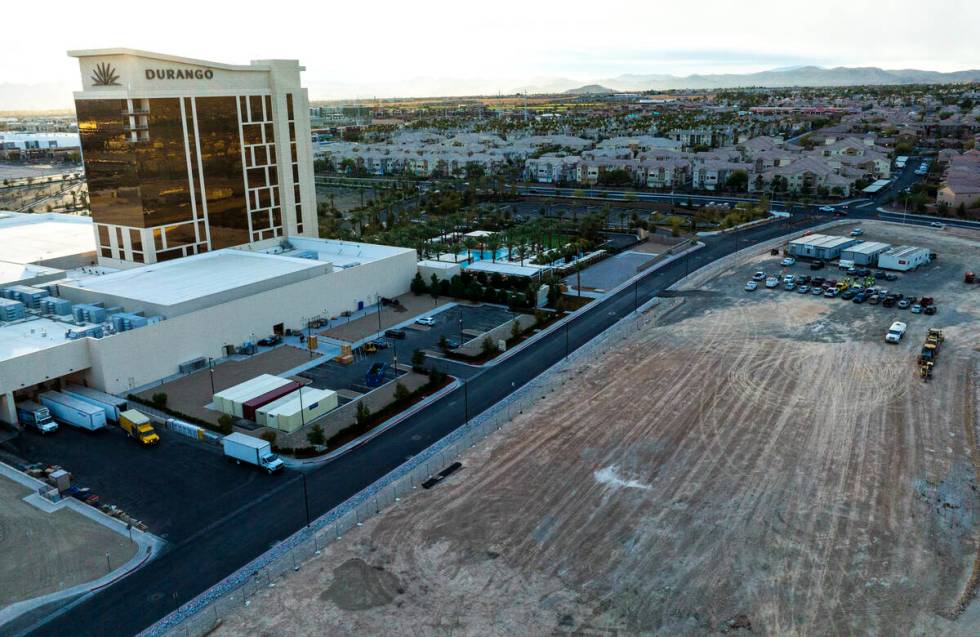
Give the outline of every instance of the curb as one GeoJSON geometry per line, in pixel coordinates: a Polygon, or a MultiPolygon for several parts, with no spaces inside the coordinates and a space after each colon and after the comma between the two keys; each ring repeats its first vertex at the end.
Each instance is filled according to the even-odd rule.
{"type": "Polygon", "coordinates": [[[455,380],[435,393],[416,403],[406,410],[385,421],[370,431],[327,454],[314,458],[303,460],[298,460],[282,458],[286,467],[296,469],[305,468],[328,463],[339,458],[387,431],[404,420],[412,416],[449,393],[462,386],[462,382],[458,379],[455,380]]]}

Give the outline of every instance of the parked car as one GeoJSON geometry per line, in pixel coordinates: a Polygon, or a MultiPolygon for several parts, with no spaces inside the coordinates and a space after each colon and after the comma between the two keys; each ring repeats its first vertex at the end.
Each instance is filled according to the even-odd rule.
{"type": "Polygon", "coordinates": [[[815,296],[820,296],[824,294],[825,293],[825,289],[821,287],[815,286],[813,286],[810,291],[811,294],[815,296]]]}
{"type": "Polygon", "coordinates": [[[781,262],[782,267],[783,266],[791,266],[795,264],[796,262],[795,258],[791,257],[785,257],[781,262]]]}
{"type": "Polygon", "coordinates": [[[943,223],[939,222],[931,222],[929,225],[934,228],[941,229],[945,227],[943,223]]]}
{"type": "Polygon", "coordinates": [[[839,293],[838,292],[835,288],[829,288],[824,292],[824,296],[827,298],[833,298],[837,297],[839,293]]]}
{"type": "Polygon", "coordinates": [[[832,213],[836,212],[836,209],[832,206],[826,205],[819,208],[820,213],[821,212],[828,213],[832,213]]]}
{"type": "Polygon", "coordinates": [[[919,301],[920,304],[924,307],[931,305],[933,305],[934,301],[935,300],[931,297],[922,297],[919,301]]]}
{"type": "Polygon", "coordinates": [[[750,281],[745,284],[744,290],[749,292],[754,291],[758,288],[758,284],[754,281],[750,281]]]}
{"type": "Polygon", "coordinates": [[[893,322],[885,336],[885,342],[898,344],[906,332],[907,326],[905,323],[898,321],[893,322]]]}
{"type": "Polygon", "coordinates": [[[805,284],[801,284],[796,289],[797,293],[802,294],[807,294],[809,291],[809,286],[805,284]]]}
{"type": "Polygon", "coordinates": [[[898,275],[894,273],[889,272],[885,274],[885,280],[890,281],[894,281],[898,279],[898,275]]]}
{"type": "Polygon", "coordinates": [[[269,347],[277,345],[282,342],[282,336],[274,334],[258,340],[257,345],[265,347],[269,347]]]}
{"type": "Polygon", "coordinates": [[[753,282],[754,281],[762,281],[766,279],[766,275],[765,272],[761,271],[757,271],[752,277],[753,282]]]}
{"type": "Polygon", "coordinates": [[[812,270],[817,270],[821,269],[825,267],[825,263],[823,261],[817,260],[812,262],[811,261],[810,268],[812,270]]]}
{"type": "Polygon", "coordinates": [[[922,313],[923,309],[923,308],[920,304],[916,303],[911,305],[910,311],[915,314],[917,314],[922,313]]]}
{"type": "Polygon", "coordinates": [[[779,279],[775,277],[770,277],[766,279],[765,284],[767,288],[776,288],[779,284],[779,279]]]}
{"type": "Polygon", "coordinates": [[[790,282],[786,282],[784,285],[784,290],[788,291],[792,291],[796,288],[795,284],[791,281],[790,282]]]}
{"type": "Polygon", "coordinates": [[[379,338],[370,342],[378,349],[385,349],[389,347],[387,340],[383,338],[379,338]]]}
{"type": "Polygon", "coordinates": [[[862,236],[864,231],[860,228],[855,228],[850,232],[850,236],[855,237],[862,236]]]}
{"type": "Polygon", "coordinates": [[[898,301],[897,306],[900,309],[908,309],[911,305],[911,300],[909,299],[903,298],[898,301]]]}
{"type": "Polygon", "coordinates": [[[434,326],[435,322],[434,318],[430,317],[420,317],[415,320],[416,324],[427,326],[434,326]]]}
{"type": "Polygon", "coordinates": [[[800,276],[798,275],[795,281],[796,283],[800,284],[800,283],[809,285],[811,282],[811,277],[808,275],[804,275],[800,276]]]}
{"type": "Polygon", "coordinates": [[[844,300],[852,300],[858,293],[858,291],[853,289],[847,289],[840,294],[840,298],[844,300]]]}
{"type": "Polygon", "coordinates": [[[783,283],[795,283],[796,281],[796,276],[792,274],[788,274],[783,276],[783,283]]]}
{"type": "Polygon", "coordinates": [[[923,312],[928,315],[932,315],[936,314],[938,310],[936,305],[932,304],[931,305],[925,306],[923,312]]]}
{"type": "Polygon", "coordinates": [[[811,281],[812,285],[817,286],[822,286],[825,281],[824,277],[816,276],[818,277],[814,277],[811,281]]]}
{"type": "Polygon", "coordinates": [[[406,335],[405,331],[400,329],[389,329],[384,332],[386,337],[394,339],[405,339],[406,335]]]}
{"type": "Polygon", "coordinates": [[[867,302],[872,305],[876,305],[880,303],[882,299],[880,295],[876,294],[872,294],[867,298],[867,302]]]}
{"type": "Polygon", "coordinates": [[[882,303],[883,307],[895,307],[897,300],[894,295],[890,295],[883,298],[882,303]]]}
{"type": "Polygon", "coordinates": [[[858,292],[860,293],[855,294],[852,300],[852,302],[859,304],[866,302],[867,296],[862,292],[858,292]]]}

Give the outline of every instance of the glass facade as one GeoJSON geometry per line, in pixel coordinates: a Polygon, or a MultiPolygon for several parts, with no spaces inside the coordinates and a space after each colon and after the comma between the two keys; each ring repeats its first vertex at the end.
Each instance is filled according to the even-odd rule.
{"type": "Polygon", "coordinates": [[[243,176],[242,151],[238,127],[239,123],[237,99],[232,96],[218,97],[196,97],[196,125],[205,190],[204,194],[212,249],[216,249],[249,243],[248,212],[245,195],[245,184],[243,176]]]}
{"type": "Polygon", "coordinates": [[[303,232],[293,95],[287,93],[285,102],[288,118],[283,129],[283,146],[277,154],[272,96],[267,95],[75,100],[93,218],[98,232],[100,254],[104,257],[142,262],[159,261],[285,235],[284,198],[294,197],[295,211],[291,221],[303,232]],[[282,161],[282,176],[277,160],[282,161]]]}

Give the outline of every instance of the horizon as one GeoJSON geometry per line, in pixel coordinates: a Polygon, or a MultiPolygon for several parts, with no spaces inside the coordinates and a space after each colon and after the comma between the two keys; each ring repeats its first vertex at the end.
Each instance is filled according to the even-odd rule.
{"type": "MultiPolygon", "coordinates": [[[[130,4],[109,0],[94,2],[95,10],[79,15],[65,12],[45,21],[45,41],[59,44],[38,50],[34,30],[14,29],[0,45],[0,57],[19,63],[7,66],[0,80],[0,111],[71,109],[72,91],[80,89],[77,63],[66,55],[68,49],[124,47],[227,63],[273,58],[297,59],[307,68],[302,79],[313,101],[406,97],[454,97],[519,93],[552,85],[564,90],[629,75],[667,75],[674,76],[743,74],[805,66],[948,72],[980,69],[980,51],[974,46],[980,6],[956,0],[937,3],[961,17],[950,25],[945,9],[922,12],[919,4],[900,0],[885,15],[873,8],[835,0],[801,24],[800,17],[810,7],[802,2],[754,2],[751,12],[718,0],[707,0],[699,14],[715,16],[710,22],[692,20],[685,6],[634,6],[622,0],[614,0],[599,14],[578,0],[557,16],[550,7],[525,7],[513,0],[503,0],[491,13],[467,20],[446,0],[429,0],[421,9],[382,1],[367,21],[358,7],[338,6],[321,18],[297,1],[264,18],[263,38],[215,38],[216,23],[227,33],[251,33],[254,2],[242,2],[232,14],[222,7],[176,0],[166,10],[142,13],[130,4]],[[133,31],[132,26],[143,18],[153,21],[154,29],[133,31]],[[908,21],[907,16],[917,11],[924,14],[908,21]]],[[[7,9],[9,24],[27,24],[36,18],[34,9],[19,4],[7,9]]]]}

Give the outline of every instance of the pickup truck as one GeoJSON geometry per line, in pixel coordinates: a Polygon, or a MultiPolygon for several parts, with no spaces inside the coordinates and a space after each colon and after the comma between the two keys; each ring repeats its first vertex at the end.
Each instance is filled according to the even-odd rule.
{"type": "Polygon", "coordinates": [[[135,439],[145,446],[151,446],[157,444],[160,440],[152,425],[150,420],[147,416],[135,409],[131,409],[121,413],[119,419],[119,425],[130,437],[135,439]]]}
{"type": "Polygon", "coordinates": [[[900,342],[906,331],[907,327],[906,323],[898,321],[894,321],[885,336],[885,342],[896,344],[900,342]]]}

